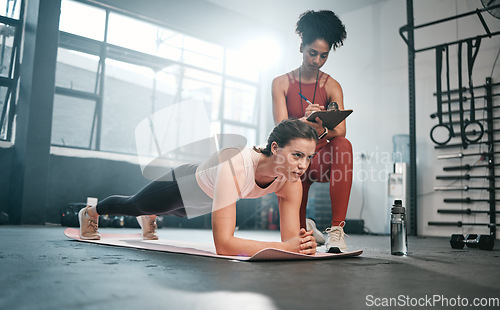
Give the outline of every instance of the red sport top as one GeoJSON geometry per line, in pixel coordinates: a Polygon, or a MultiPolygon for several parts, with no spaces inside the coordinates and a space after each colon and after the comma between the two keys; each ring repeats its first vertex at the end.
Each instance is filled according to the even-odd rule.
{"type": "Polygon", "coordinates": [[[324,82],[320,83],[323,72],[320,72],[318,79],[318,84],[316,90],[316,95],[314,95],[316,82],[310,83],[299,83],[298,79],[294,78],[293,73],[291,72],[286,74],[289,81],[289,85],[286,96],[286,103],[288,114],[288,118],[300,118],[304,116],[306,107],[307,108],[308,104],[299,96],[300,89],[302,89],[302,93],[307,99],[313,103],[318,104],[326,108],[328,104],[327,96],[325,88],[326,83],[329,77],[328,74],[324,82]]]}
{"type": "MultiPolygon", "coordinates": [[[[301,92],[307,99],[313,103],[318,104],[327,108],[328,102],[325,86],[327,81],[330,76],[326,74],[326,78],[324,82],[320,83],[322,75],[324,74],[321,70],[317,80],[316,95],[314,95],[315,91],[316,82],[310,83],[299,83],[298,79],[294,78],[293,73],[286,73],[289,80],[289,86],[286,95],[286,105],[288,113],[288,118],[300,118],[304,116],[308,103],[300,97],[299,92],[301,92]]],[[[322,139],[317,143],[316,151],[319,152],[327,143],[327,139],[322,139]]]]}

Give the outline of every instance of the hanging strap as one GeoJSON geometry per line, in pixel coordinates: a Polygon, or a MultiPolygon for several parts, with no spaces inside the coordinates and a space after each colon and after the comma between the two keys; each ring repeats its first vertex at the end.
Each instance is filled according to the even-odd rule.
{"type": "Polygon", "coordinates": [[[474,44],[472,39],[467,40],[467,52],[468,70],[468,74],[469,92],[471,96],[470,103],[470,121],[473,122],[475,121],[475,101],[472,76],[474,63],[478,53],[481,41],[481,38],[477,38],[474,44]]]}
{"type": "Polygon", "coordinates": [[[464,117],[463,100],[463,94],[462,67],[462,42],[459,42],[458,45],[458,79],[459,101],[460,124],[462,146],[465,150],[467,148],[468,144],[466,140],[465,133],[464,117]]]}
{"type": "Polygon", "coordinates": [[[439,46],[435,48],[436,56],[436,86],[437,108],[437,113],[440,126],[442,123],[442,84],[441,86],[442,78],[442,56],[443,46],[439,46]]]}
{"type": "Polygon", "coordinates": [[[451,136],[454,137],[455,135],[453,128],[452,119],[451,101],[450,76],[449,55],[449,49],[448,45],[445,46],[446,60],[446,73],[447,95],[448,107],[449,127],[451,136]]]}

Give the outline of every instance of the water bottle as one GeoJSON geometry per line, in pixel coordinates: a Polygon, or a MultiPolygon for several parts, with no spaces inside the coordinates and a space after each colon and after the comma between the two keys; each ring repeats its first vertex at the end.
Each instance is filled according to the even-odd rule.
{"type": "Polygon", "coordinates": [[[406,223],[405,209],[402,205],[402,200],[395,200],[393,206],[391,210],[391,255],[407,255],[407,246],[406,223]]]}

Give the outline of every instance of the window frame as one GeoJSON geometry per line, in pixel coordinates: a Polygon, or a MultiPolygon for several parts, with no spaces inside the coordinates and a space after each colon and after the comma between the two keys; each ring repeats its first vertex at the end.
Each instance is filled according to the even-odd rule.
{"type": "Polygon", "coordinates": [[[22,39],[23,27],[23,21],[25,1],[23,0],[19,4],[20,13],[19,15],[19,19],[10,18],[2,15],[0,15],[0,23],[14,27],[14,40],[10,57],[10,62],[7,77],[0,76],[0,87],[6,87],[7,89],[4,100],[4,103],[0,112],[0,141],[4,141],[11,142],[14,130],[15,108],[17,100],[17,92],[19,79],[20,65],[20,48],[22,39]]]}
{"type": "MultiPolygon", "coordinates": [[[[256,142],[260,134],[259,130],[257,114],[259,110],[258,97],[260,90],[260,81],[254,82],[226,74],[227,56],[227,47],[221,46],[223,50],[223,64],[222,73],[186,63],[157,56],[112,44],[107,42],[109,19],[110,13],[123,15],[153,24],[160,27],[177,32],[184,36],[188,34],[168,28],[159,22],[116,9],[83,0],[71,0],[73,1],[100,8],[106,11],[105,31],[103,42],[59,30],[59,47],[92,55],[99,57],[99,62],[96,79],[96,88],[94,92],[81,91],[58,86],[55,87],[55,94],[85,99],[95,101],[95,109],[91,137],[88,150],[102,151],[101,146],[101,131],[103,124],[103,112],[104,94],[106,90],[105,80],[106,64],[106,59],[111,59],[157,70],[168,66],[177,65],[185,69],[193,69],[216,75],[221,77],[221,93],[218,111],[218,118],[212,122],[217,123],[223,138],[225,124],[235,126],[254,129],[256,142]],[[254,87],[256,92],[253,123],[246,123],[224,118],[224,113],[226,81],[230,81],[245,84],[254,87]]],[[[79,148],[74,146],[51,143],[52,146],[72,148],[79,148]]],[[[183,87],[181,80],[178,87],[183,87]]],[[[107,150],[105,152],[115,152],[107,150]]]]}

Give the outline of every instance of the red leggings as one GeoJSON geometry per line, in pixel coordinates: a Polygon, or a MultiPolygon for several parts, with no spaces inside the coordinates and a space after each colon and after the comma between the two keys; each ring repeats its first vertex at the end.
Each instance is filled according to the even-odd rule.
{"type": "Polygon", "coordinates": [[[332,213],[332,226],[339,226],[345,219],[351,190],[353,173],[353,157],[352,146],[349,140],[343,137],[335,137],[321,149],[313,159],[307,171],[302,177],[303,192],[300,210],[300,222],[301,228],[306,228],[306,211],[309,189],[313,182],[325,183],[330,182],[330,194],[332,213]]]}

